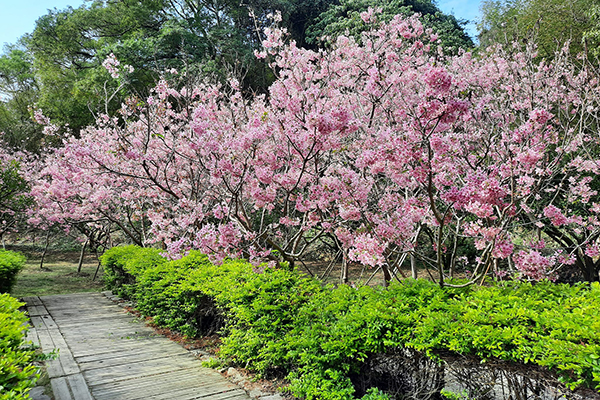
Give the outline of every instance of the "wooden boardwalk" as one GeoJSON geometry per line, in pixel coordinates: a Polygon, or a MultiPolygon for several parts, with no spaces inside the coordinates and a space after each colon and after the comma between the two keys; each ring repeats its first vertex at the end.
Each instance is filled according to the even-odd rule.
{"type": "Polygon", "coordinates": [[[201,367],[200,362],[181,346],[160,335],[156,335],[153,330],[126,313],[111,301],[99,293],[78,294],[25,298],[33,327],[29,333],[29,340],[41,345],[44,352],[59,348],[59,359],[47,362],[47,369],[56,400],[124,400],[147,399],[182,400],[194,399],[217,400],[235,400],[250,399],[246,392],[211,369],[201,367]]]}

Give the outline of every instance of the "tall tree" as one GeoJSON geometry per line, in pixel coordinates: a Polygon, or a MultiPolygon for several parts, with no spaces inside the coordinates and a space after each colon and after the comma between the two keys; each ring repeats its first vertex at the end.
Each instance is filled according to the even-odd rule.
{"type": "Polygon", "coordinates": [[[556,52],[562,49],[565,43],[569,40],[571,53],[575,55],[583,51],[586,47],[595,48],[600,42],[587,33],[598,27],[590,12],[597,5],[595,0],[576,0],[572,1],[560,0],[485,0],[481,5],[482,18],[479,28],[480,33],[479,37],[481,46],[486,47],[495,43],[509,43],[515,40],[534,41],[538,47],[538,52],[541,57],[548,58],[553,58],[556,52]]]}
{"type": "Polygon", "coordinates": [[[33,59],[24,46],[25,38],[19,43],[5,47],[4,54],[0,56],[0,131],[2,135],[1,139],[8,148],[23,148],[30,151],[34,151],[39,147],[42,137],[42,128],[32,120],[30,108],[38,100],[39,92],[33,66],[33,59]]]}
{"type": "Polygon", "coordinates": [[[348,33],[358,39],[358,34],[368,29],[368,25],[360,18],[360,13],[365,12],[370,8],[379,10],[378,19],[383,22],[388,22],[397,14],[408,16],[416,13],[420,14],[425,27],[430,28],[438,35],[444,47],[456,50],[460,48],[469,49],[475,45],[463,29],[464,21],[457,20],[454,16],[445,14],[430,0],[393,0],[389,1],[373,0],[341,0],[331,5],[325,12],[318,16],[308,29],[307,40],[311,43],[317,43],[320,38],[327,37],[332,41],[341,34],[348,33]]]}

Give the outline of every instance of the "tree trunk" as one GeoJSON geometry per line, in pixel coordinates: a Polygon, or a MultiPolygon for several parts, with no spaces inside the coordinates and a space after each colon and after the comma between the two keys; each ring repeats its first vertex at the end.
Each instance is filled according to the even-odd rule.
{"type": "Polygon", "coordinates": [[[49,242],[50,230],[49,230],[46,232],[45,245],[41,258],[40,265],[40,269],[43,269],[43,265],[47,251],[49,246],[49,242]]]}
{"type": "Polygon", "coordinates": [[[413,253],[411,253],[410,256],[411,272],[413,280],[414,279],[418,279],[418,275],[416,259],[413,253]]]}
{"type": "Polygon", "coordinates": [[[340,279],[341,283],[346,284],[348,283],[348,264],[347,257],[345,251],[343,251],[342,258],[342,263],[341,274],[340,279]]]}
{"type": "Polygon", "coordinates": [[[383,265],[382,268],[383,273],[384,277],[384,286],[387,287],[388,287],[390,282],[392,278],[391,274],[387,265],[383,265]]]}
{"type": "Polygon", "coordinates": [[[81,272],[82,266],[85,253],[85,250],[89,241],[89,237],[86,237],[86,240],[82,246],[80,254],[77,272],[79,275],[81,272]]]}
{"type": "Polygon", "coordinates": [[[97,277],[99,270],[101,266],[101,262],[98,255],[97,248],[94,252],[94,254],[98,263],[96,270],[93,277],[92,281],[95,281],[97,277]]]}

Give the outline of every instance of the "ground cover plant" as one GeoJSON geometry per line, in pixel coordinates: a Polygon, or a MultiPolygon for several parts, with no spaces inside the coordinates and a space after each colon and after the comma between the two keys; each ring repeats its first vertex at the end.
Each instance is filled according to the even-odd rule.
{"type": "MultiPolygon", "coordinates": [[[[443,288],[427,280],[406,280],[386,288],[365,286],[359,289],[345,285],[335,288],[322,286],[315,280],[288,269],[261,266],[257,268],[245,261],[229,260],[218,266],[212,264],[207,256],[194,252],[182,259],[144,264],[144,260],[157,260],[158,250],[127,247],[110,249],[104,256],[105,269],[113,271],[106,276],[127,275],[129,280],[111,278],[108,282],[110,287],[137,302],[138,309],[158,324],[195,336],[212,333],[217,328],[224,335],[220,355],[230,361],[264,375],[287,376],[290,382],[289,390],[299,397],[311,399],[352,399],[358,394],[352,380],[367,360],[376,355],[408,348],[432,360],[442,360],[445,354],[469,356],[481,362],[503,361],[535,366],[551,374],[557,387],[590,388],[597,392],[600,387],[600,321],[596,311],[600,305],[600,288],[599,284],[559,285],[546,281],[535,284],[524,282],[500,282],[487,287],[443,288]]],[[[385,396],[375,386],[364,396],[385,396]]]]}
{"type": "Polygon", "coordinates": [[[40,359],[30,344],[25,343],[24,336],[24,325],[27,321],[27,316],[18,309],[24,303],[19,303],[16,299],[5,293],[0,295],[0,355],[0,399],[7,400],[27,399],[29,390],[34,386],[38,376],[38,368],[31,364],[40,359]]]}

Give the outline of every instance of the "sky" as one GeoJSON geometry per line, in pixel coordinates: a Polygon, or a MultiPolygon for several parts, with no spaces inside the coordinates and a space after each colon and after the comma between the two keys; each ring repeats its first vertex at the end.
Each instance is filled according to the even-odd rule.
{"type": "Polygon", "coordinates": [[[458,18],[470,21],[466,28],[467,33],[474,39],[476,39],[476,23],[479,17],[481,0],[437,0],[437,5],[444,13],[451,14],[458,18]]]}
{"type": "MultiPolygon", "coordinates": [[[[7,43],[10,44],[16,42],[18,38],[27,33],[31,33],[34,29],[36,20],[43,15],[47,14],[48,10],[56,8],[60,11],[68,6],[76,8],[83,4],[85,0],[0,0],[0,49],[7,43]]],[[[476,31],[474,22],[478,17],[480,0],[438,0],[437,4],[443,12],[453,14],[458,18],[473,21],[467,28],[467,31],[473,38],[476,31]]]]}

